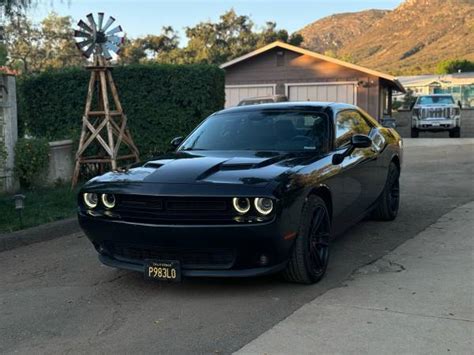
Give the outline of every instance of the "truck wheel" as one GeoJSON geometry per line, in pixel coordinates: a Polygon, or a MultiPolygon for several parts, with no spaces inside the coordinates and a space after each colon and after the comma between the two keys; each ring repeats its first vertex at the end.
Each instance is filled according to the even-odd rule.
{"type": "Polygon", "coordinates": [[[298,233],[291,255],[283,275],[286,280],[292,282],[306,284],[312,284],[318,282],[325,274],[329,258],[329,244],[331,225],[329,213],[326,205],[323,199],[312,194],[308,199],[303,208],[300,227],[298,233]]]}
{"type": "Polygon", "coordinates": [[[414,128],[411,128],[411,138],[417,138],[419,137],[419,133],[418,129],[414,128]]]}
{"type": "Polygon", "coordinates": [[[461,134],[460,131],[461,133],[460,127],[457,127],[449,131],[449,137],[452,138],[460,138],[461,134]]]}
{"type": "Polygon", "coordinates": [[[391,162],[389,168],[388,174],[384,189],[379,199],[379,201],[376,207],[372,213],[372,218],[376,220],[390,221],[395,219],[398,213],[400,197],[399,177],[400,173],[395,163],[391,162]]]}

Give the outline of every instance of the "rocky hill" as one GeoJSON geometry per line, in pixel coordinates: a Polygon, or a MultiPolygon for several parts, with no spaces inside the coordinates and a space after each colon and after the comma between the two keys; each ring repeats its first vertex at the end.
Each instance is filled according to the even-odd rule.
{"type": "Polygon", "coordinates": [[[303,28],[300,32],[305,38],[304,46],[320,53],[328,53],[361,65],[398,75],[405,74],[413,74],[432,73],[435,69],[437,62],[448,59],[465,59],[474,60],[474,0],[407,0],[393,11],[374,10],[330,16],[317,21],[303,28]]]}
{"type": "Polygon", "coordinates": [[[305,39],[304,46],[312,50],[320,53],[329,52],[335,53],[346,45],[350,41],[361,36],[364,33],[376,22],[382,18],[390,11],[386,10],[368,10],[355,13],[343,13],[330,16],[312,23],[299,31],[305,39]]]}

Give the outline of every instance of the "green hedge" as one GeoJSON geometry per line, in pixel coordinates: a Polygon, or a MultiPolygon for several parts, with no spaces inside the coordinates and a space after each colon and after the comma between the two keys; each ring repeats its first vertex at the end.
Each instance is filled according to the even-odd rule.
{"type": "MultiPolygon", "coordinates": [[[[189,133],[199,122],[210,114],[222,108],[224,104],[224,72],[216,66],[204,65],[166,65],[151,64],[143,65],[117,67],[113,69],[113,75],[125,113],[128,118],[129,126],[135,142],[139,148],[142,158],[167,149],[171,138],[189,133]]],[[[54,140],[69,138],[78,139],[85,102],[89,77],[90,73],[83,68],[56,71],[50,71],[20,80],[18,84],[20,134],[26,132],[34,136],[54,140]]]]}

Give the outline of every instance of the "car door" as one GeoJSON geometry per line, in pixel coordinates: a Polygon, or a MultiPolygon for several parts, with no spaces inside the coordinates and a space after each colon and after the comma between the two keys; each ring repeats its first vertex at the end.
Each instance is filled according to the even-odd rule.
{"type": "MultiPolygon", "coordinates": [[[[340,165],[341,169],[340,173],[343,178],[343,190],[345,199],[342,214],[344,220],[351,221],[359,219],[372,203],[374,194],[373,189],[375,184],[378,184],[376,177],[378,173],[377,160],[378,152],[372,147],[361,149],[355,149],[353,153],[346,157],[340,165]]],[[[356,134],[363,134],[369,136],[373,128],[370,124],[357,110],[350,109],[337,112],[335,120],[335,151],[341,153],[350,147],[351,137],[356,134]]]]}

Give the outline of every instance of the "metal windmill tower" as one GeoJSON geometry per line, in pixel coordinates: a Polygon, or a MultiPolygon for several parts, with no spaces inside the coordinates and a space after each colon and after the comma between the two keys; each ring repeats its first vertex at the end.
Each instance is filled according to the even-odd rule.
{"type": "Polygon", "coordinates": [[[97,23],[92,14],[86,15],[88,24],[82,20],[78,22],[79,29],[74,32],[77,47],[87,59],[92,56],[92,64],[87,67],[91,72],[79,145],[76,155],[75,171],[73,175],[72,186],[76,186],[81,171],[81,167],[86,166],[91,171],[102,173],[109,169],[116,170],[119,161],[132,160],[138,162],[139,154],[127,127],[127,118],[123,111],[112,75],[109,62],[112,58],[112,53],[118,54],[123,40],[121,25],[109,29],[116,20],[110,16],[104,25],[104,13],[98,13],[97,23]]]}

